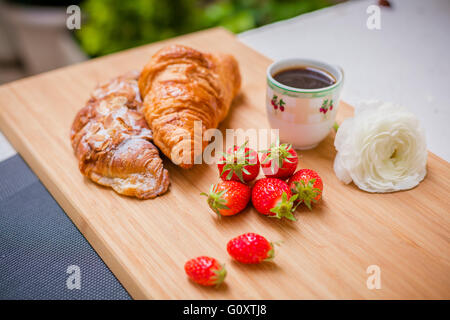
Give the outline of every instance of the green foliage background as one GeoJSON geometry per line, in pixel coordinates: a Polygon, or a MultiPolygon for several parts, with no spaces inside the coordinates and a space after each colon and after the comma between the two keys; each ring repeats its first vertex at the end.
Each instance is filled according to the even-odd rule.
{"type": "Polygon", "coordinates": [[[81,3],[81,10],[84,16],[82,28],[75,34],[85,52],[91,56],[99,56],[136,46],[211,27],[216,26],[222,26],[233,32],[237,33],[269,23],[289,18],[333,4],[332,0],[218,0],[214,1],[208,0],[86,0],[81,3]]]}

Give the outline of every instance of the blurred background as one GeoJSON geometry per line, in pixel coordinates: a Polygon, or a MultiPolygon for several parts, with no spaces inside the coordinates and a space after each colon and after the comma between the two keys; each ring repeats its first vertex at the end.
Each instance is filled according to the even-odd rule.
{"type": "Polygon", "coordinates": [[[81,1],[49,0],[45,1],[29,0],[0,0],[0,84],[81,61],[160,40],[216,26],[223,26],[232,32],[237,33],[320,9],[344,1],[334,0],[172,0],[168,1],[158,0],[87,0],[81,1]],[[75,4],[81,8],[82,21],[80,30],[70,30],[66,27],[67,7],[75,4]]]}

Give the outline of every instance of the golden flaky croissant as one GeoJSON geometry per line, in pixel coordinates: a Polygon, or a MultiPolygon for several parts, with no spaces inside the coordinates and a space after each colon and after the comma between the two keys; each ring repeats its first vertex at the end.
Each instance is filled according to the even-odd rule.
{"type": "MultiPolygon", "coordinates": [[[[143,113],[153,133],[154,142],[164,154],[177,164],[184,168],[192,167],[194,160],[194,121],[201,121],[201,128],[203,133],[208,129],[217,127],[219,123],[226,117],[233,99],[239,91],[241,80],[237,61],[231,55],[203,53],[188,47],[180,45],[172,45],[162,49],[155,54],[144,68],[139,78],[139,89],[144,101],[143,113]]],[[[208,142],[203,140],[200,135],[201,152],[205,148],[208,142]]]]}
{"type": "Polygon", "coordinates": [[[156,147],[151,143],[152,135],[140,110],[142,104],[137,84],[138,72],[121,76],[97,88],[84,108],[79,111],[72,125],[71,136],[72,146],[79,161],[79,168],[82,173],[99,184],[113,188],[118,193],[143,199],[153,198],[163,193],[168,189],[169,181],[168,172],[163,168],[163,164],[156,147]]]}

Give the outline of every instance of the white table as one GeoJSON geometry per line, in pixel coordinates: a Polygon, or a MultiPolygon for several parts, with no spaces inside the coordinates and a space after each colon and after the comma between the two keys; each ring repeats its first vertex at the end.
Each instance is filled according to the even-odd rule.
{"type": "MultiPolygon", "coordinates": [[[[450,162],[450,130],[448,124],[450,117],[450,38],[448,34],[450,30],[450,0],[391,0],[393,8],[381,8],[381,30],[369,30],[366,26],[367,17],[366,8],[377,1],[366,1],[352,1],[300,16],[292,19],[269,25],[240,34],[239,39],[251,47],[274,60],[292,56],[313,58],[341,65],[345,71],[345,84],[342,98],[351,104],[357,104],[358,100],[373,99],[396,102],[406,106],[419,117],[426,131],[429,150],[450,162]]],[[[14,150],[0,133],[0,161],[15,154],[14,150]]]]}

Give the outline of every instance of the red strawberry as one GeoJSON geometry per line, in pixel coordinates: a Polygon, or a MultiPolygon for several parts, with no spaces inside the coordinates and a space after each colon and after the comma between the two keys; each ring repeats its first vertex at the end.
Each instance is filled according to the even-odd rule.
{"type": "Polygon", "coordinates": [[[208,197],[207,202],[211,209],[219,215],[228,216],[236,214],[243,210],[247,205],[250,199],[251,195],[251,188],[245,184],[235,181],[220,181],[217,185],[212,185],[208,194],[204,193],[200,194],[208,197]]]}
{"type": "Polygon", "coordinates": [[[259,173],[260,165],[257,152],[247,147],[248,141],[239,147],[236,145],[228,150],[226,154],[219,160],[218,165],[219,174],[223,180],[227,180],[240,181],[245,183],[255,179],[259,173]]]}
{"type": "Polygon", "coordinates": [[[282,180],[274,178],[262,178],[257,181],[252,190],[252,203],[256,210],[262,214],[271,217],[279,218],[284,217],[290,220],[296,220],[292,213],[296,207],[294,203],[297,198],[297,195],[292,196],[291,191],[287,183],[282,180]]]}
{"type": "Polygon", "coordinates": [[[302,202],[311,210],[311,203],[315,203],[320,200],[322,195],[323,189],[323,183],[321,177],[314,170],[308,169],[300,169],[288,180],[289,187],[292,191],[292,193],[297,195],[297,201],[302,202]]]}
{"type": "Polygon", "coordinates": [[[209,257],[205,256],[202,256],[186,261],[184,268],[187,275],[195,282],[201,285],[208,286],[212,286],[214,285],[219,286],[223,282],[225,278],[227,273],[225,267],[219,263],[216,259],[209,257]]]}
{"type": "Polygon", "coordinates": [[[284,180],[290,177],[295,171],[298,163],[298,159],[297,154],[293,148],[291,144],[279,144],[279,140],[277,142],[271,145],[270,149],[262,151],[263,153],[261,160],[261,167],[263,172],[266,177],[277,178],[284,180]]]}
{"type": "Polygon", "coordinates": [[[227,250],[231,257],[240,262],[246,264],[255,264],[259,263],[263,261],[268,261],[274,258],[274,245],[268,241],[263,236],[253,233],[245,233],[229,241],[227,245],[227,250]]]}

